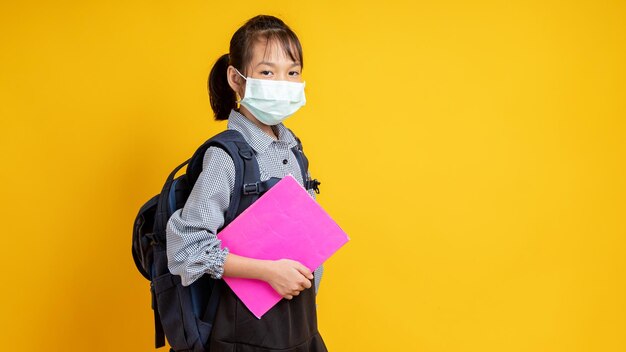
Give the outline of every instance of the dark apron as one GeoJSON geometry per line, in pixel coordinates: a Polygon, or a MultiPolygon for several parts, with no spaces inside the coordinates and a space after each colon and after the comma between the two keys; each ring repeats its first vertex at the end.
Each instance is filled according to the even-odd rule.
{"type": "Polygon", "coordinates": [[[209,351],[214,352],[268,352],[272,351],[291,352],[326,352],[327,348],[317,328],[315,293],[313,282],[310,288],[302,290],[299,295],[290,300],[282,299],[259,319],[254,315],[249,310],[224,281],[220,283],[221,296],[209,342],[209,351]]]}

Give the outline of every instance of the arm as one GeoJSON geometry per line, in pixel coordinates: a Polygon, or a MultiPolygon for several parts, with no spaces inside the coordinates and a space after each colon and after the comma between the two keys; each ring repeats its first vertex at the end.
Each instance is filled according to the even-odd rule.
{"type": "Polygon", "coordinates": [[[303,290],[312,286],[313,275],[307,267],[297,261],[288,259],[270,260],[262,260],[245,257],[228,253],[224,267],[224,275],[230,277],[235,277],[254,278],[268,282],[283,298],[291,299],[303,290]]]}
{"type": "Polygon", "coordinates": [[[271,264],[272,260],[262,260],[241,256],[231,253],[226,256],[226,259],[224,265],[224,276],[232,277],[251,278],[267,281],[271,264]]]}
{"type": "Polygon", "coordinates": [[[221,242],[216,235],[216,231],[224,224],[224,214],[230,204],[230,195],[234,187],[235,170],[233,161],[227,153],[218,147],[209,147],[206,152],[203,161],[203,168],[183,208],[174,212],[168,221],[166,229],[167,241],[168,269],[174,274],[180,275],[183,285],[187,286],[206,273],[215,279],[220,279],[223,274],[223,268],[225,260],[229,252],[228,248],[220,248],[221,242]]]}

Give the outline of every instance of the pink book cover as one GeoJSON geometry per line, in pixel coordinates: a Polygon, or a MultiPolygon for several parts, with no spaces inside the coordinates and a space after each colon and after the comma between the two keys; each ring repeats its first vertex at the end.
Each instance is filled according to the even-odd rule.
{"type": "MultiPolygon", "coordinates": [[[[298,182],[291,174],[284,177],[217,234],[222,248],[227,247],[231,253],[251,258],[268,260],[289,259],[298,261],[313,271],[348,241],[349,237],[338,225],[298,182]]],[[[283,298],[266,282],[261,280],[223,276],[224,280],[252,313],[259,319],[283,298]]]]}

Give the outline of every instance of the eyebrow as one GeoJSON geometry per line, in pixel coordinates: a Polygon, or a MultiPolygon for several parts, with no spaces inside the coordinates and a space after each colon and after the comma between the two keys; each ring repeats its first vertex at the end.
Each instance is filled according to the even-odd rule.
{"type": "MultiPolygon", "coordinates": [[[[273,67],[277,66],[274,63],[265,61],[261,61],[254,67],[256,67],[263,64],[273,67]]],[[[300,63],[298,62],[294,62],[290,67],[300,66],[300,63]]]]}

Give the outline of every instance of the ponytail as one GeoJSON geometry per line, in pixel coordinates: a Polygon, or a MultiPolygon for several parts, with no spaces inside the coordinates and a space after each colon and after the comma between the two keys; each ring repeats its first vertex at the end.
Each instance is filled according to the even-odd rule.
{"type": "Polygon", "coordinates": [[[236,107],[236,97],[235,93],[230,86],[227,79],[227,69],[229,65],[229,54],[224,54],[216,61],[209,75],[208,86],[210,102],[216,120],[227,120],[230,114],[230,110],[236,107]]]}

